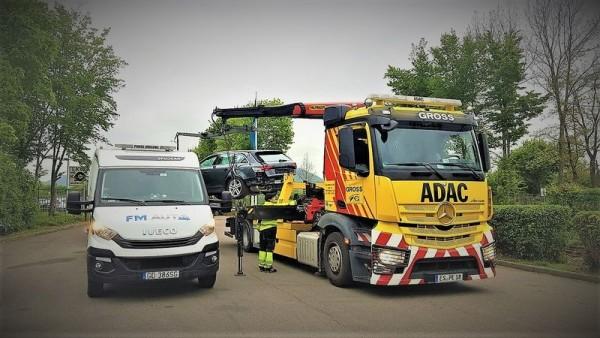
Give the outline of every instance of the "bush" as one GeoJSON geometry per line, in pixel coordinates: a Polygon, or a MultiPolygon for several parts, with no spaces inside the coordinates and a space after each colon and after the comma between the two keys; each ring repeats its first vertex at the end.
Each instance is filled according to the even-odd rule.
{"type": "Polygon", "coordinates": [[[35,181],[32,175],[25,169],[17,165],[13,159],[8,155],[0,151],[0,234],[16,231],[30,226],[37,207],[35,197],[35,181]]]}
{"type": "Polygon", "coordinates": [[[585,262],[592,270],[596,270],[600,268],[600,211],[583,211],[576,214],[573,222],[579,234],[580,238],[585,250],[585,262]]]}
{"type": "Polygon", "coordinates": [[[494,216],[491,223],[497,233],[497,247],[500,253],[514,258],[557,261],[566,248],[566,231],[568,227],[571,211],[568,207],[553,205],[507,205],[494,207],[494,216]]]}
{"type": "Polygon", "coordinates": [[[568,206],[575,211],[589,211],[600,210],[600,188],[582,188],[571,185],[559,186],[551,187],[548,192],[547,199],[548,203],[552,204],[568,206]]]}

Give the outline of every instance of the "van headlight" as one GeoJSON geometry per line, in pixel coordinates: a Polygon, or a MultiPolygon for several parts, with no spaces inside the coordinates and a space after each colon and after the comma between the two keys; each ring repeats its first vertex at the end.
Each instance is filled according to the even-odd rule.
{"type": "Polygon", "coordinates": [[[91,228],[91,234],[97,236],[106,240],[111,240],[116,236],[119,234],[115,231],[107,227],[94,225],[91,228]]]}
{"type": "Polygon", "coordinates": [[[213,233],[214,233],[215,227],[214,220],[213,222],[206,224],[200,227],[200,232],[205,236],[207,236],[213,233]]]}

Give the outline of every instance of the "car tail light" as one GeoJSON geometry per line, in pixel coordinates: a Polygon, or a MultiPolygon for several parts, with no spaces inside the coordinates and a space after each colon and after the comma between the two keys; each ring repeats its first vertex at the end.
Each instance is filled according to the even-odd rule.
{"type": "Polygon", "coordinates": [[[256,172],[265,172],[269,170],[273,169],[273,167],[269,165],[263,165],[259,167],[252,167],[253,171],[256,172]]]}

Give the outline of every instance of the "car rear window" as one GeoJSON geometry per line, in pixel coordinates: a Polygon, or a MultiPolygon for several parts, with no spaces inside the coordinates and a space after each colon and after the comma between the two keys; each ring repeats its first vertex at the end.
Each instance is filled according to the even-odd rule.
{"type": "Polygon", "coordinates": [[[262,161],[266,163],[272,163],[287,162],[292,160],[283,153],[279,152],[259,152],[261,153],[256,153],[256,156],[262,161]]]}

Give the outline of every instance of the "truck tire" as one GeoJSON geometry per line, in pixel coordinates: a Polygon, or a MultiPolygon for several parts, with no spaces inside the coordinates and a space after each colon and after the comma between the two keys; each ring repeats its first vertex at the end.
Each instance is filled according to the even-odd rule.
{"type": "Polygon", "coordinates": [[[242,246],[244,251],[248,253],[256,252],[256,250],[253,245],[252,235],[253,229],[252,227],[248,225],[248,222],[245,222],[243,227],[242,240],[242,246]]]}
{"type": "Polygon", "coordinates": [[[88,277],[87,288],[87,293],[88,297],[93,298],[102,297],[104,293],[104,287],[102,282],[100,282],[94,281],[89,278],[88,277]]]}
{"type": "Polygon", "coordinates": [[[211,275],[203,277],[198,277],[198,281],[200,289],[201,288],[213,288],[214,285],[216,281],[216,273],[211,275]]]}
{"type": "Polygon", "coordinates": [[[248,195],[249,191],[249,190],[244,181],[240,178],[236,176],[234,176],[227,181],[226,186],[227,189],[231,195],[232,199],[240,199],[248,195]]]}
{"type": "Polygon", "coordinates": [[[340,287],[347,287],[353,285],[349,255],[347,247],[344,243],[344,239],[342,234],[338,232],[333,232],[326,239],[322,256],[324,261],[323,263],[327,277],[333,285],[340,287]]]}

